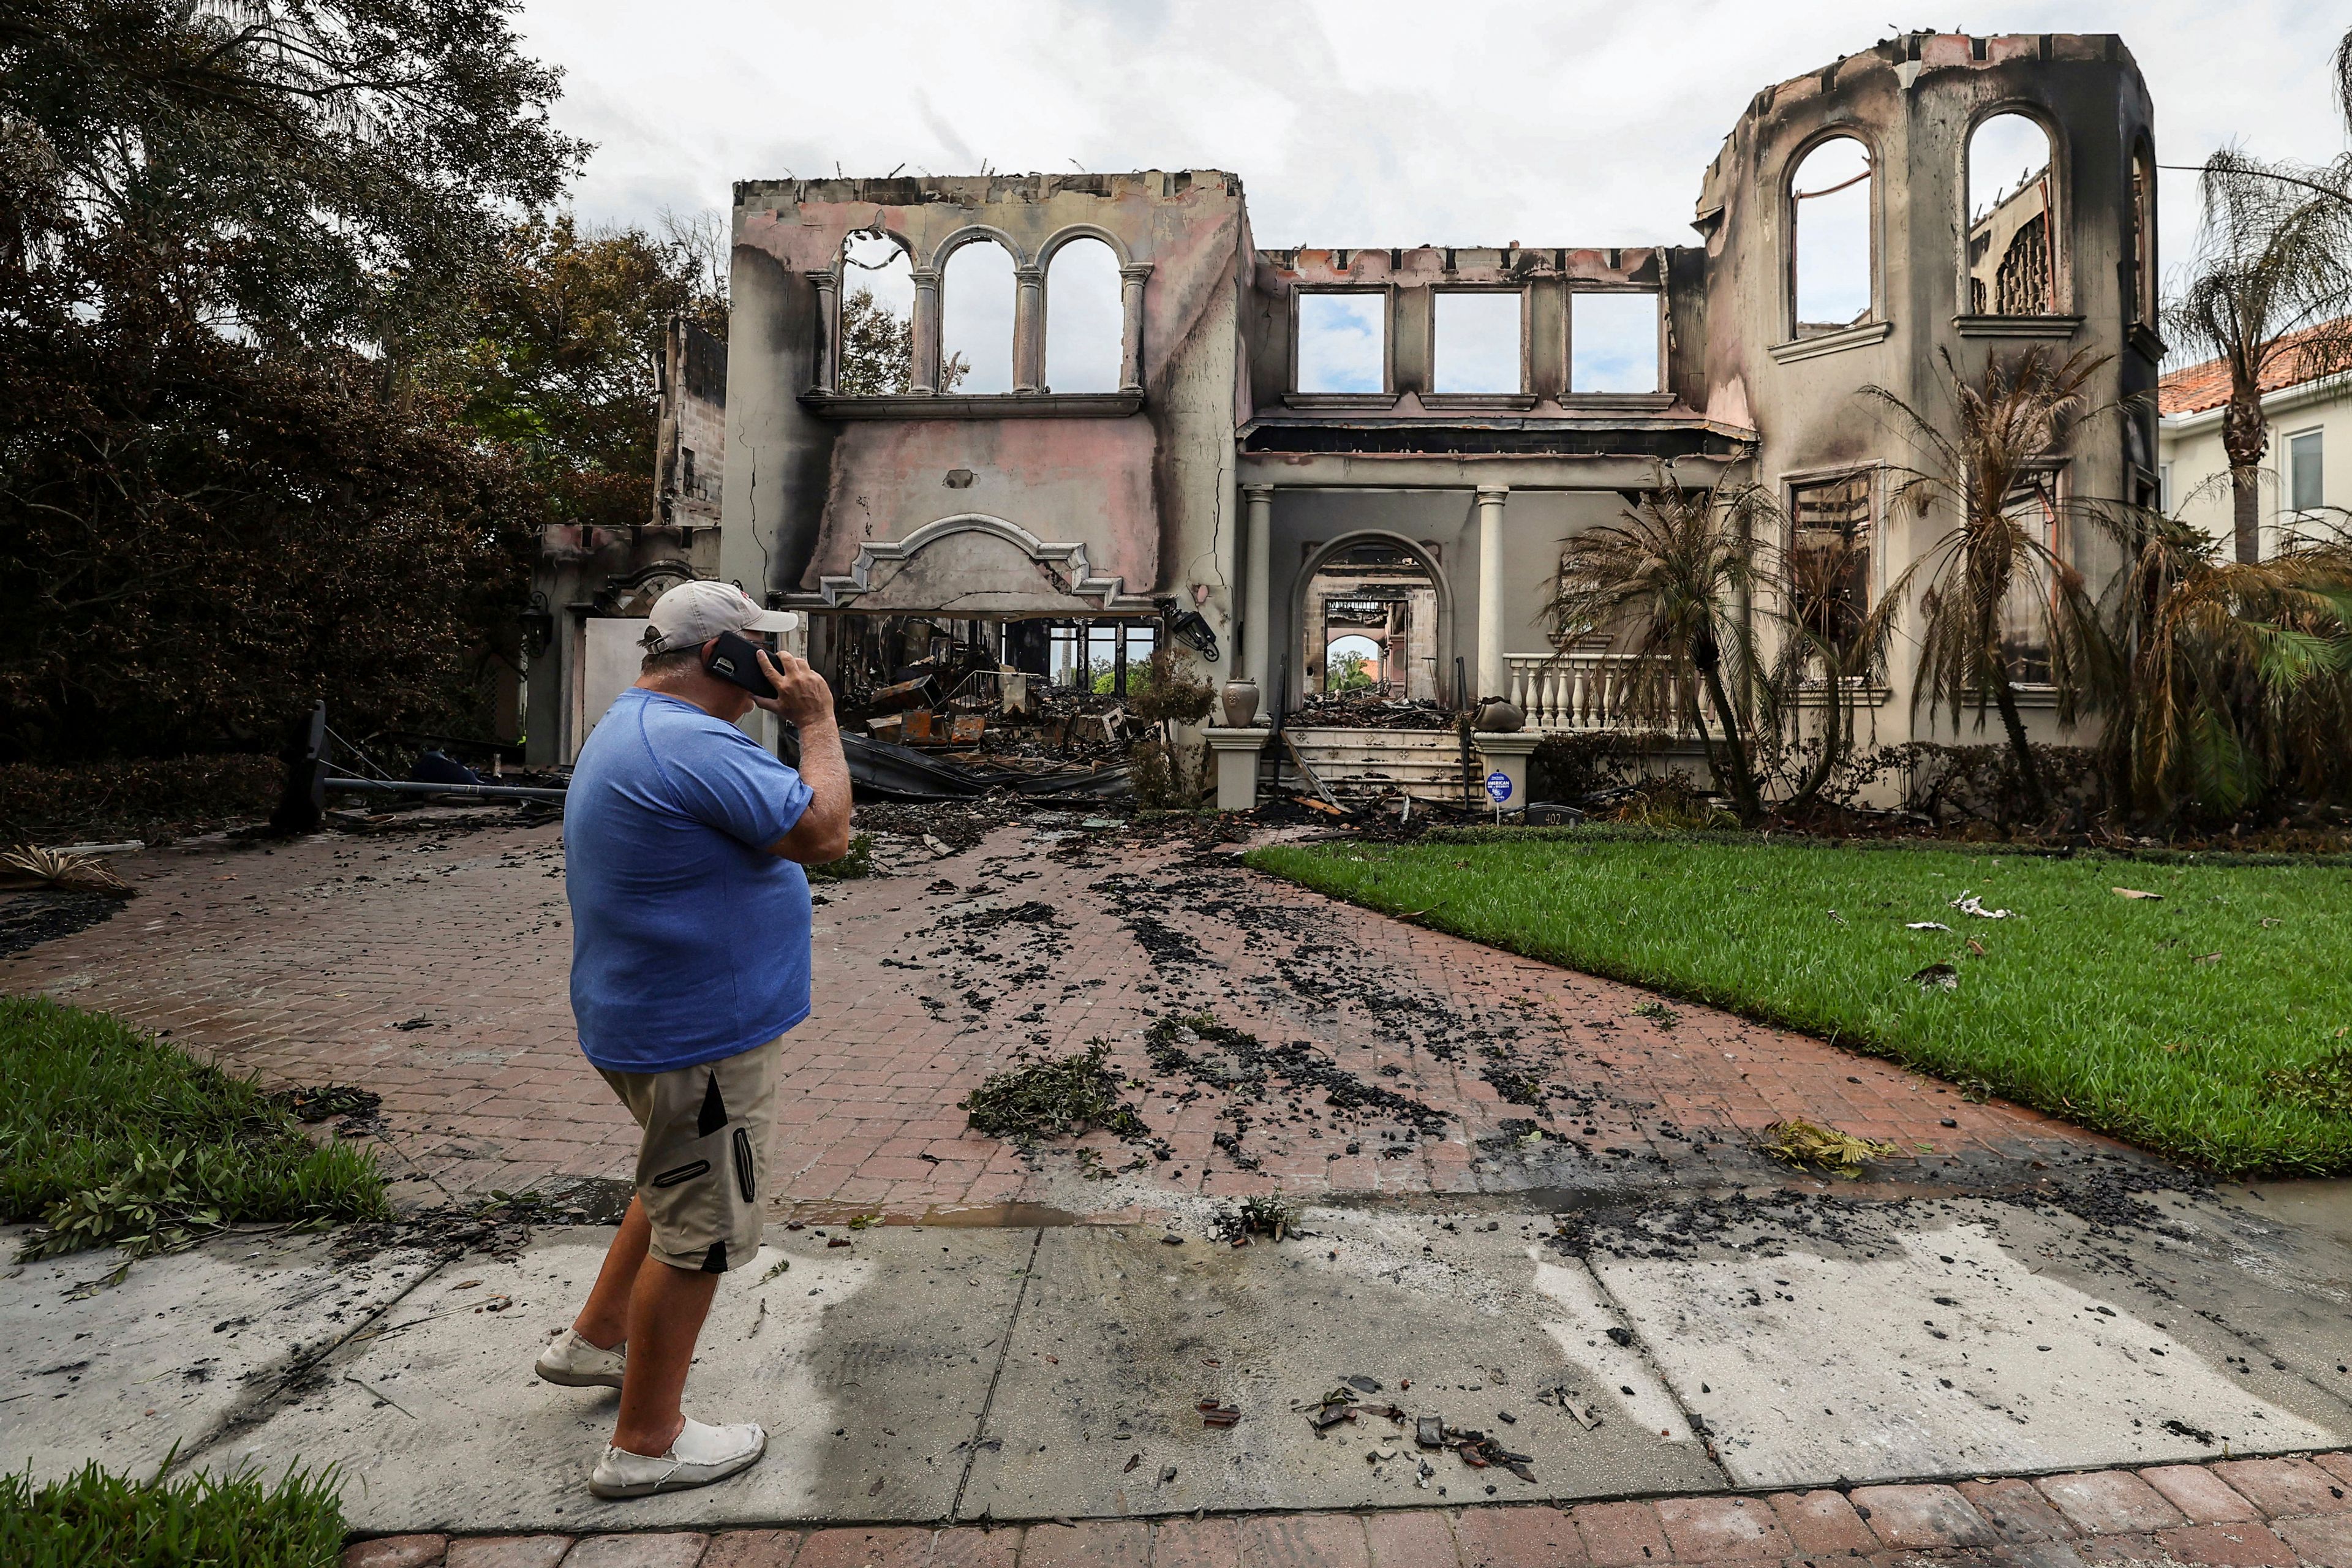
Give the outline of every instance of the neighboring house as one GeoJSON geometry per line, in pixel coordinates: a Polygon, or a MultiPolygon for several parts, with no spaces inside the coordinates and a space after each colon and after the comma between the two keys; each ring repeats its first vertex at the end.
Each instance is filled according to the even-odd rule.
{"type": "MultiPolygon", "coordinates": [[[[1183,638],[1209,678],[1254,677],[1273,715],[1299,707],[1337,635],[1375,635],[1406,689],[1452,698],[1508,695],[1547,731],[1609,725],[1622,670],[1549,622],[1561,544],[1669,473],[1686,488],[1761,481],[1792,518],[1788,556],[1840,563],[1822,587],[1848,615],[1864,611],[1945,527],[1890,505],[1900,468],[1921,458],[1860,393],[1879,385],[1926,411],[1948,407],[1944,360],[1974,376],[1994,353],[2086,349],[2103,357],[2089,400],[2151,403],[2143,415],[2095,427],[2018,499],[2050,520],[2050,544],[2098,584],[2120,565],[2114,544],[2048,497],[2155,498],[2154,109],[2130,52],[2113,36],[1907,34],[1756,93],[1703,175],[1691,247],[1499,244],[1259,249],[1238,177],[1215,171],[750,181],[736,185],[721,522],[654,561],[656,522],[635,551],[573,558],[548,640],[559,649],[590,647],[598,619],[642,615],[643,573],[690,564],[809,616],[808,654],[840,691],[855,695],[949,640],[1041,675],[1113,630],[1129,647],[1183,638]],[[1068,321],[1108,333],[1095,374],[1067,374],[1068,321]],[[976,305],[1003,330],[973,350],[976,305]]],[[[532,745],[568,757],[591,714],[582,663],[533,665],[532,745]]],[[[1864,721],[1866,742],[1989,738],[1910,711],[1912,647],[1905,642],[1864,721]]],[[[2049,697],[2025,696],[2037,736],[2061,741],[2049,697]]]]}
{"type": "MultiPolygon", "coordinates": [[[[2261,379],[2262,405],[2270,433],[2261,479],[2263,554],[2273,553],[2287,532],[2333,531],[2341,526],[2352,503],[2352,374],[2313,374],[2295,345],[2304,333],[2290,338],[2261,379]]],[[[2222,417],[2231,390],[2227,364],[2215,359],[2167,373],[2159,387],[2158,460],[2164,509],[2229,543],[2233,538],[2233,504],[2228,462],[2221,442],[2222,417]]]]}

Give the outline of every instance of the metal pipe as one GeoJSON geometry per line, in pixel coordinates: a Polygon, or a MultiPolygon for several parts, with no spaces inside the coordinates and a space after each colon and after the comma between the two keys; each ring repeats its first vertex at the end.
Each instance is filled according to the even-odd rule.
{"type": "Polygon", "coordinates": [[[561,803],[566,799],[566,790],[506,785],[447,784],[367,779],[337,775],[324,780],[325,789],[335,790],[416,795],[442,795],[496,799],[533,800],[561,803]]]}

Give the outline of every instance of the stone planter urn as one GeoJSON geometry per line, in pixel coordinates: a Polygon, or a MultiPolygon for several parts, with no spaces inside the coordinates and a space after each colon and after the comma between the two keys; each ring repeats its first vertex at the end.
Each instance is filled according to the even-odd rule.
{"type": "Polygon", "coordinates": [[[1246,679],[1234,679],[1223,683],[1221,693],[1222,709],[1225,725],[1231,728],[1245,728],[1253,723],[1258,710],[1261,695],[1255,681],[1246,679]]]}
{"type": "Polygon", "coordinates": [[[1483,732],[1507,733],[1519,731],[1525,725],[1525,715],[1520,709],[1505,699],[1494,698],[1486,700],[1477,710],[1473,721],[1475,730],[1483,732]]]}

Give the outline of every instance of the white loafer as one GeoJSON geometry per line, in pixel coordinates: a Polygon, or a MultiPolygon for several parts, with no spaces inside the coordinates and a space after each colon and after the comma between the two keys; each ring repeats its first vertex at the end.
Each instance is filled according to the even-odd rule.
{"type": "Polygon", "coordinates": [[[593,1469],[589,1489],[600,1499],[626,1499],[709,1485],[749,1468],[763,1455],[766,1440],[764,1429],[755,1423],[714,1426],[688,1418],[667,1453],[657,1458],[638,1455],[608,1446],[593,1469]]]}
{"type": "Polygon", "coordinates": [[[535,1363],[536,1375],[549,1383],[573,1387],[599,1386],[618,1389],[623,1386],[625,1361],[625,1344],[604,1350],[585,1340],[573,1329],[568,1327],[555,1334],[535,1363]]]}

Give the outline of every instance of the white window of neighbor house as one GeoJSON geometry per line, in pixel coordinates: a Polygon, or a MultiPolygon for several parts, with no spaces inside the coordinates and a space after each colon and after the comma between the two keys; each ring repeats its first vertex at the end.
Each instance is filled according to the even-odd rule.
{"type": "Polygon", "coordinates": [[[2173,510],[2174,503],[2172,475],[2173,465],[2168,461],[2158,465],[2158,509],[2168,514],[2173,510]]]}
{"type": "Polygon", "coordinates": [[[2048,132],[2038,122],[2019,113],[1992,115],[1975,129],[1968,143],[1968,226],[1966,250],[1970,313],[2006,316],[2036,316],[2056,313],[2057,218],[2052,145],[2048,132]]]}
{"type": "Polygon", "coordinates": [[[1294,389],[1299,393],[1379,394],[1387,390],[1387,293],[1354,290],[1350,292],[1301,292],[1297,300],[1297,351],[1294,389]]]}
{"type": "Polygon", "coordinates": [[[910,381],[914,288],[910,260],[905,248],[886,236],[855,232],[845,241],[841,284],[840,356],[835,383],[837,391],[847,397],[903,394],[910,381]]]}
{"type": "Polygon", "coordinates": [[[1570,394],[1652,394],[1664,390],[1660,354],[1662,295],[1652,292],[1580,292],[1572,294],[1570,326],[1570,394]]]}
{"type": "Polygon", "coordinates": [[[2288,507],[2295,512],[2315,512],[2325,506],[2322,432],[2315,429],[2289,436],[2286,440],[2288,507]]]}
{"type": "Polygon", "coordinates": [[[1433,391],[1439,394],[1517,394],[1523,390],[1522,347],[1523,296],[1522,292],[1442,290],[1434,295],[1433,391]]]}
{"type": "Polygon", "coordinates": [[[1045,283],[1045,385],[1058,393],[1104,393],[1118,391],[1122,363],[1122,311],[1121,283],[1116,254],[1101,240],[1079,237],[1059,247],[1048,266],[1045,283]]]}
{"type": "Polygon", "coordinates": [[[1009,394],[1013,385],[1013,354],[1015,288],[1013,255],[994,241],[984,239],[964,244],[953,251],[942,269],[940,286],[942,367],[940,391],[971,394],[1009,394]]]}
{"type": "Polygon", "coordinates": [[[1874,174],[1868,149],[1854,138],[1838,135],[1814,146],[1792,173],[1790,188],[1793,216],[1790,279],[1794,336],[1801,338],[1833,332],[1870,321],[1874,310],[1872,193],[1874,174]]]}

